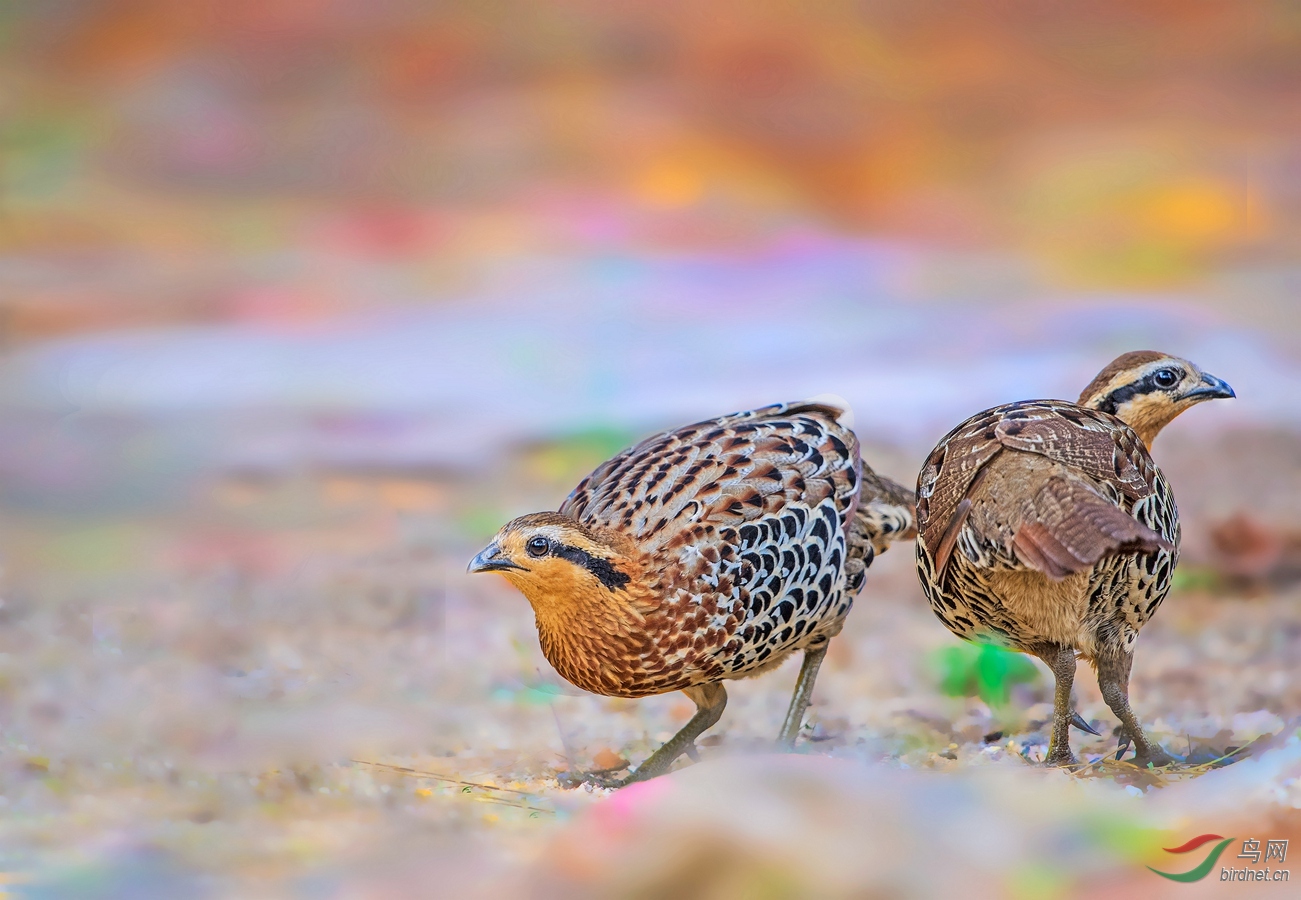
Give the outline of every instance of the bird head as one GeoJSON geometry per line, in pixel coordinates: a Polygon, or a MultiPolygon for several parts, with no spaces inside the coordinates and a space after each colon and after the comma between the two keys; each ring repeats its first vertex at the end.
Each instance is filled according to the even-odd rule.
{"type": "Polygon", "coordinates": [[[529,599],[537,612],[584,597],[595,598],[625,591],[636,570],[631,557],[631,542],[617,534],[586,526],[571,517],[559,513],[543,512],[522,516],[506,524],[488,545],[469,563],[468,572],[499,572],[529,599]]]}
{"type": "Polygon", "coordinates": [[[1225,381],[1202,370],[1190,361],[1155,351],[1133,351],[1122,355],[1105,367],[1083,391],[1078,401],[1079,405],[1113,414],[1130,426],[1149,448],[1161,429],[1186,409],[1205,400],[1236,397],[1235,392],[1225,381]]]}

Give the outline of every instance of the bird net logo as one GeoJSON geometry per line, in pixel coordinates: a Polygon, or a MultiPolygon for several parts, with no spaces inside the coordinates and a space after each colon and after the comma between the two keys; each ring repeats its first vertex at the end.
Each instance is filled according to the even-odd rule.
{"type": "MultiPolygon", "coordinates": [[[[1220,865],[1218,880],[1226,882],[1290,882],[1290,870],[1271,866],[1271,862],[1284,863],[1287,857],[1288,840],[1262,840],[1248,838],[1241,841],[1241,849],[1236,858],[1244,861],[1239,865],[1220,865]]],[[[1164,848],[1165,852],[1175,854],[1190,854],[1215,841],[1200,864],[1184,872],[1166,872],[1148,865],[1151,871],[1169,880],[1184,883],[1200,881],[1208,876],[1216,866],[1225,850],[1239,840],[1233,837],[1225,838],[1217,834],[1203,834],[1177,847],[1164,848]]]]}

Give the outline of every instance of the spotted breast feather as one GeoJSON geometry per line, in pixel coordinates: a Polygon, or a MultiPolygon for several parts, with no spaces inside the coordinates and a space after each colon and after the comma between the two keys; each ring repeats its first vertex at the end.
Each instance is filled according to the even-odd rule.
{"type": "Polygon", "coordinates": [[[870,561],[893,540],[912,535],[912,493],[861,465],[856,435],[839,421],[841,409],[806,401],[733,414],[653,436],[605,462],[579,484],[557,512],[528,514],[506,524],[471,564],[471,571],[498,571],[521,590],[534,608],[542,651],[561,676],[584,689],[613,696],[638,697],[680,689],[697,704],[697,715],[627,778],[612,780],[607,774],[587,773],[582,778],[613,785],[662,773],[721,715],[726,701],[725,680],[761,673],[799,649],[804,661],[778,741],[789,747],[796,740],[829,639],[839,632],[870,561]]]}
{"type": "Polygon", "coordinates": [[[867,513],[880,507],[889,482],[872,474],[873,493],[860,516],[860,480],[857,438],[835,420],[840,410],[816,404],[785,404],[723,417],[652,437],[612,459],[585,479],[559,509],[588,525],[615,530],[632,539],[640,551],[651,606],[646,611],[646,634],[658,636],[639,676],[639,692],[656,693],[706,681],[752,674],[780,661],[790,652],[838,633],[873,552],[873,543],[907,531],[911,521],[902,503],[877,524],[867,513]],[[853,591],[846,589],[849,571],[854,575],[853,591]]]}

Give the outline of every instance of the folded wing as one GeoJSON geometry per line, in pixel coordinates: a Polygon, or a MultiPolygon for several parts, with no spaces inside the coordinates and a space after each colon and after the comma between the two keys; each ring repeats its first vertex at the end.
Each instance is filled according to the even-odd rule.
{"type": "Polygon", "coordinates": [[[1015,532],[1011,546],[1018,560],[1054,580],[1061,580],[1073,573],[1088,570],[1104,557],[1112,553],[1145,552],[1174,549],[1168,541],[1102,496],[1090,484],[1078,479],[1061,476],[1050,478],[1034,497],[1015,532]]]}
{"type": "Polygon", "coordinates": [[[1169,542],[1097,489],[1103,483],[1131,505],[1153,493],[1157,471],[1141,442],[1129,428],[1112,416],[1059,401],[1027,401],[987,410],[957,427],[932,453],[919,476],[917,517],[920,539],[934,557],[937,577],[941,577],[966,528],[973,540],[1010,553],[1012,561],[1039,571],[1056,580],[1089,568],[1108,554],[1172,548],[1169,542]],[[1029,504],[1014,505],[1010,496],[995,496],[984,482],[993,471],[1002,483],[1016,482],[1017,492],[1033,491],[1029,504]],[[985,504],[986,514],[975,514],[976,503],[985,504]],[[1044,480],[1038,488],[1031,480],[1044,480]]]}

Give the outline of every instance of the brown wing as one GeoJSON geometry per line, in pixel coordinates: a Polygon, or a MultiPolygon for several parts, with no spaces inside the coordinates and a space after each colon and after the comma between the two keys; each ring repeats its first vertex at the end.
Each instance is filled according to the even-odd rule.
{"type": "Polygon", "coordinates": [[[993,431],[999,409],[979,413],[960,425],[939,442],[926,461],[919,475],[916,499],[916,525],[920,540],[934,553],[942,543],[943,536],[961,525],[966,511],[959,509],[978,473],[1002,448],[993,431]]]}
{"type": "Polygon", "coordinates": [[[580,483],[558,510],[585,523],[617,530],[636,540],[642,549],[651,552],[665,541],[707,526],[736,526],[781,511],[786,505],[797,502],[811,509],[831,497],[845,529],[859,501],[858,441],[853,433],[835,420],[843,411],[817,403],[790,403],[734,414],[656,435],[609,460],[580,483]]]}
{"type": "Polygon", "coordinates": [[[1135,433],[1116,418],[1063,403],[1061,408],[1034,412],[1016,410],[1004,416],[995,427],[995,436],[1002,447],[1041,454],[1097,480],[1111,482],[1132,500],[1147,495],[1151,489],[1152,468],[1145,449],[1135,433]]]}
{"type": "Polygon", "coordinates": [[[964,526],[973,528],[977,539],[1005,547],[1015,537],[1016,560],[1055,577],[1090,566],[1107,553],[1131,547],[1151,549],[1163,540],[1089,485],[1108,484],[1132,503],[1153,493],[1157,469],[1134,432],[1113,416],[1060,401],[1041,400],[1010,404],[979,413],[953,430],[931,453],[918,479],[918,527],[921,541],[934,556],[937,576],[942,574],[964,526]],[[1057,465],[1051,466],[1016,460],[1024,454],[1057,465]],[[973,502],[980,500],[987,510],[972,520],[973,502]],[[995,486],[981,484],[992,472],[998,473],[995,486]],[[1077,475],[1058,484],[1051,479],[1062,474],[1077,475]],[[1034,500],[1026,507],[1027,491],[1034,500]]]}
{"type": "Polygon", "coordinates": [[[1061,580],[1070,574],[1090,569],[1105,556],[1119,552],[1151,552],[1159,549],[1172,550],[1173,545],[1100,494],[1083,480],[1071,477],[1053,476],[1043,485],[1023,512],[1012,542],[1012,548],[1017,558],[1026,565],[1042,572],[1053,580],[1061,580]]]}

